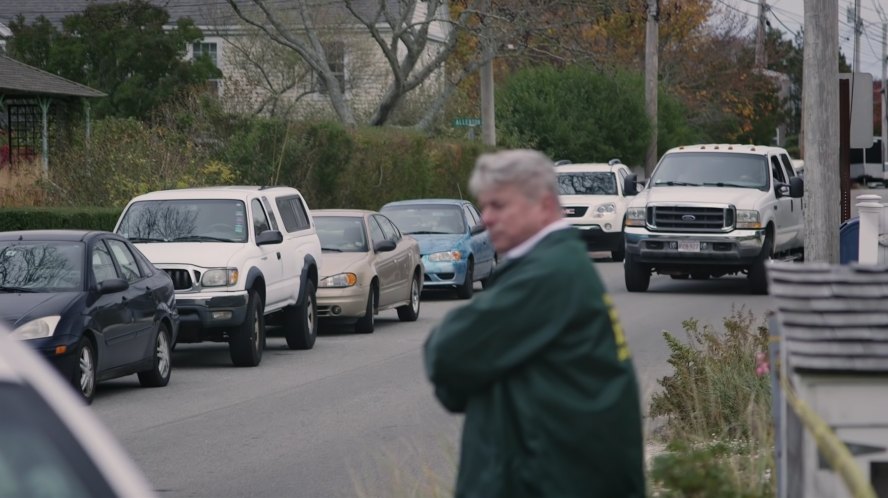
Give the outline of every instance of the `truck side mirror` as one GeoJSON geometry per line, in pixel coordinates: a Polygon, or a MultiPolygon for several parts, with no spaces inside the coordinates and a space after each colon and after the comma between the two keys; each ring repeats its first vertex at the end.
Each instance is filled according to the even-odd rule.
{"type": "Polygon", "coordinates": [[[789,196],[792,198],[799,198],[803,197],[804,191],[804,182],[802,178],[798,177],[791,177],[789,185],[789,196]]]}
{"type": "Polygon", "coordinates": [[[624,180],[623,188],[623,192],[625,196],[633,196],[638,194],[637,181],[637,175],[633,174],[629,174],[624,180]]]}

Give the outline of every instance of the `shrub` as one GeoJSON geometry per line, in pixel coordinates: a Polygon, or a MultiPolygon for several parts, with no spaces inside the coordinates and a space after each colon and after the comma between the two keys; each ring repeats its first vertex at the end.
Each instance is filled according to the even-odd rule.
{"type": "Polygon", "coordinates": [[[112,231],[121,212],[119,208],[4,208],[0,213],[0,231],[10,231],[40,229],[79,229],[112,231]]]}
{"type": "Polygon", "coordinates": [[[762,325],[756,325],[754,314],[740,307],[723,320],[724,330],[720,331],[693,318],[682,322],[689,341],[683,342],[668,332],[663,333],[670,351],[669,363],[674,369],[673,374],[659,380],[662,391],[652,395],[649,413],[651,417],[661,417],[665,420],[659,435],[666,440],[669,452],[656,458],[651,471],[653,482],[669,491],[662,496],[743,497],[773,496],[773,481],[768,470],[773,468],[773,433],[771,413],[770,377],[757,375],[756,354],[768,351],[768,329],[762,325]]]}

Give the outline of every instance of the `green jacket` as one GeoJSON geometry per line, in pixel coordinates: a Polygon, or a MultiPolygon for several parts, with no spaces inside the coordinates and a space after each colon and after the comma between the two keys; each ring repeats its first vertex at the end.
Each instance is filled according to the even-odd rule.
{"type": "Polygon", "coordinates": [[[466,305],[447,314],[425,343],[425,366],[440,401],[449,411],[465,413],[456,496],[486,498],[556,497],[601,498],[644,497],[643,442],[638,387],[623,332],[601,282],[575,229],[564,229],[548,234],[525,256],[501,264],[491,278],[491,286],[466,305]]]}

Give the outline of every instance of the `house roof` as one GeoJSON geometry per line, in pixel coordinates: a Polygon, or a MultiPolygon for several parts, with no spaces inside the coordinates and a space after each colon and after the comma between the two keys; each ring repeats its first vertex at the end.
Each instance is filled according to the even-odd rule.
{"type": "Polygon", "coordinates": [[[60,97],[65,96],[88,97],[102,97],[106,95],[102,92],[28,65],[4,55],[0,55],[0,94],[9,95],[27,95],[32,96],[39,95],[60,97]]]}
{"type": "MultiPolygon", "coordinates": [[[[64,17],[82,11],[91,4],[109,4],[119,0],[29,0],[25,2],[21,0],[0,0],[0,23],[8,24],[21,13],[29,23],[42,15],[58,26],[64,17]]],[[[147,0],[152,4],[166,8],[170,15],[172,21],[189,16],[197,26],[217,26],[231,24],[238,24],[238,19],[226,0],[147,0]]],[[[373,17],[379,5],[379,0],[353,0],[354,7],[362,18],[367,19],[373,17]]],[[[389,12],[397,14],[400,10],[400,2],[396,0],[384,0],[389,12]]],[[[287,0],[271,0],[266,2],[274,9],[283,7],[288,4],[287,0]]],[[[255,4],[249,0],[235,0],[237,4],[248,10],[255,4]]],[[[328,0],[325,5],[331,4],[328,0]]]]}
{"type": "Polygon", "coordinates": [[[829,372],[864,372],[881,373],[888,372],[888,309],[885,305],[888,294],[888,266],[776,263],[768,266],[769,291],[776,304],[775,320],[781,337],[781,347],[786,351],[787,367],[795,370],[829,372]]]}

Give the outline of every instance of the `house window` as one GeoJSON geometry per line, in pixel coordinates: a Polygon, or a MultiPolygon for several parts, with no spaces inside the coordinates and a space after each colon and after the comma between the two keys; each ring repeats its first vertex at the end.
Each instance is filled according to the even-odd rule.
{"type": "MultiPolygon", "coordinates": [[[[339,85],[341,91],[345,91],[346,87],[345,62],[345,47],[343,42],[329,42],[322,45],[326,54],[328,65],[335,77],[339,85]]],[[[326,94],[327,90],[326,83],[321,75],[314,73],[313,89],[317,92],[326,94]]]]}
{"type": "Polygon", "coordinates": [[[201,56],[205,55],[210,58],[214,66],[218,66],[217,61],[217,44],[215,43],[197,42],[193,44],[193,55],[195,59],[201,56]]]}

